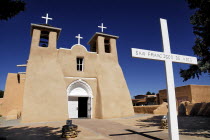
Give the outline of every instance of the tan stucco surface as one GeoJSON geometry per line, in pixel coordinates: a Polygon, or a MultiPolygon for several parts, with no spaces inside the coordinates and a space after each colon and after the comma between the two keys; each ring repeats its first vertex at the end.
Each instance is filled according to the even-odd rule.
{"type": "Polygon", "coordinates": [[[1,114],[7,118],[5,119],[17,119],[21,112],[22,108],[23,94],[25,79],[25,75],[21,74],[19,74],[19,78],[18,79],[18,74],[14,73],[8,73],[7,78],[3,101],[2,105],[1,106],[1,114]]]}
{"type": "MultiPolygon", "coordinates": [[[[20,94],[24,94],[23,99],[23,104],[21,112],[21,118],[22,122],[35,122],[54,121],[67,120],[69,116],[68,113],[68,96],[67,89],[74,81],[82,80],[90,86],[92,93],[92,118],[114,118],[125,117],[134,115],[130,94],[121,68],[118,62],[116,43],[116,36],[114,36],[103,34],[95,34],[91,41],[91,45],[95,43],[97,47],[97,52],[89,52],[83,45],[74,45],[68,49],[57,49],[58,32],[60,34],[60,28],[45,27],[33,24],[31,31],[32,35],[31,48],[26,70],[26,75],[24,87],[24,92],[22,90],[20,94]],[[49,42],[48,47],[40,47],[39,43],[41,31],[39,30],[49,31],[49,42]],[[77,71],[76,57],[80,57],[84,58],[83,71],[77,71]],[[111,53],[105,53],[104,38],[109,39],[111,51],[111,53]]],[[[15,88],[9,83],[5,84],[11,88],[15,88]]]]}
{"type": "Polygon", "coordinates": [[[192,98],[192,103],[208,102],[210,102],[210,86],[204,85],[190,85],[191,87],[192,96],[193,100],[192,98]]]}
{"type": "Polygon", "coordinates": [[[56,41],[57,36],[56,32],[50,32],[49,43],[49,48],[38,47],[38,43],[40,35],[40,30],[34,29],[33,34],[30,54],[29,59],[27,64],[26,77],[23,102],[22,118],[22,122],[32,122],[51,121],[55,121],[64,120],[68,118],[67,102],[67,98],[65,82],[63,73],[57,60],[57,56],[56,41]]]}
{"type": "MultiPolygon", "coordinates": [[[[192,103],[209,102],[210,102],[210,86],[206,85],[185,85],[187,86],[176,87],[175,90],[176,95],[177,105],[181,105],[179,104],[183,101],[188,101],[192,103]]],[[[167,91],[165,88],[164,90],[160,90],[159,93],[159,99],[161,105],[163,102],[163,100],[167,100],[167,91]]]]}

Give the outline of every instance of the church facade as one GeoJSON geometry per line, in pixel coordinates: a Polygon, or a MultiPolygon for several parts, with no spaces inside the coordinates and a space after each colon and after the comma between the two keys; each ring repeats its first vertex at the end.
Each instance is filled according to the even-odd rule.
{"type": "Polygon", "coordinates": [[[61,29],[47,25],[31,24],[31,34],[32,38],[29,58],[26,65],[19,65],[22,66],[26,66],[26,73],[13,74],[9,73],[7,79],[5,89],[5,94],[2,105],[0,109],[0,113],[8,119],[13,119],[20,118],[22,122],[33,122],[56,121],[65,120],[69,118],[96,118],[103,119],[110,118],[125,117],[134,115],[130,94],[121,68],[118,61],[118,57],[116,43],[117,36],[96,32],[88,43],[91,47],[89,52],[83,45],[77,44],[68,49],[60,48],[58,50],[56,45],[61,31],[61,29]]]}

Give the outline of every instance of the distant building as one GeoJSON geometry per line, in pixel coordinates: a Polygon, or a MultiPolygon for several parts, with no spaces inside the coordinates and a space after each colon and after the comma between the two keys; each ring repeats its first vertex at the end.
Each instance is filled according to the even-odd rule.
{"type": "Polygon", "coordinates": [[[137,95],[133,97],[136,99],[132,99],[133,105],[134,106],[150,105],[156,105],[157,103],[156,99],[156,95],[137,95]]]}
{"type": "MultiPolygon", "coordinates": [[[[187,86],[176,87],[175,90],[177,105],[178,105],[183,101],[188,101],[192,103],[193,103],[210,102],[210,86],[208,85],[185,85],[187,86]]],[[[158,104],[162,104],[163,102],[167,102],[167,90],[165,89],[163,90],[159,90],[159,93],[157,95],[157,102],[158,104]]]]}

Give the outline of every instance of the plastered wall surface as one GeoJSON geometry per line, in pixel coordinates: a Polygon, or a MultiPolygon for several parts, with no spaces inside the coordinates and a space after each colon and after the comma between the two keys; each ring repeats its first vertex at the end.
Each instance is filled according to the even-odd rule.
{"type": "Polygon", "coordinates": [[[7,78],[5,90],[4,95],[3,102],[1,106],[1,110],[2,110],[1,114],[6,117],[6,119],[10,120],[11,119],[17,119],[20,114],[22,109],[23,97],[24,89],[25,79],[25,75],[23,74],[19,74],[19,75],[15,73],[8,73],[7,78]]]}
{"type": "MultiPolygon", "coordinates": [[[[184,101],[188,101],[192,103],[193,103],[210,102],[210,86],[206,85],[185,85],[187,86],[176,87],[175,89],[176,95],[177,105],[181,105],[179,104],[184,101]]],[[[159,93],[159,99],[161,105],[165,99],[166,101],[167,99],[167,90],[160,90],[159,93]]]]}
{"type": "Polygon", "coordinates": [[[210,86],[204,85],[190,85],[192,94],[192,99],[193,97],[192,103],[197,103],[206,102],[210,102],[210,86]]]}

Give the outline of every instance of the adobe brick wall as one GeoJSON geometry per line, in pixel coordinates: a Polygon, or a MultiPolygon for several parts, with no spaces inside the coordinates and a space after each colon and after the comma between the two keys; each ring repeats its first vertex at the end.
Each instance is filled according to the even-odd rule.
{"type": "Polygon", "coordinates": [[[160,105],[152,105],[150,106],[134,106],[134,112],[136,113],[149,114],[153,114],[153,111],[157,109],[160,105]]]}
{"type": "Polygon", "coordinates": [[[18,74],[16,73],[8,73],[5,89],[4,96],[3,100],[4,100],[1,106],[1,115],[2,115],[8,119],[17,119],[18,115],[20,115],[20,114],[22,110],[22,106],[23,100],[22,102],[23,97],[24,87],[25,80],[25,76],[24,74],[20,74],[18,79],[18,74]]]}
{"type": "MultiPolygon", "coordinates": [[[[179,106],[181,102],[186,101],[193,103],[210,102],[210,86],[208,85],[185,85],[187,86],[176,87],[175,89],[177,104],[177,106],[179,106]]],[[[165,100],[167,100],[167,90],[165,89],[159,91],[158,101],[161,105],[164,101],[165,100]]]]}
{"type": "Polygon", "coordinates": [[[182,106],[182,110],[179,110],[179,116],[181,113],[181,116],[184,110],[186,111],[186,113],[185,115],[196,116],[206,116],[210,117],[210,102],[208,103],[188,103],[184,102],[180,105],[182,106]]]}
{"type": "Polygon", "coordinates": [[[192,103],[197,103],[206,102],[210,102],[210,86],[206,85],[190,85],[191,90],[192,94],[192,103]]]}
{"type": "Polygon", "coordinates": [[[160,105],[156,105],[142,106],[134,106],[134,112],[136,113],[149,114],[153,114],[166,115],[168,111],[167,105],[168,105],[165,101],[164,103],[160,105]]]}
{"type": "Polygon", "coordinates": [[[0,115],[2,115],[2,110],[3,98],[0,98],[0,115]]]}

